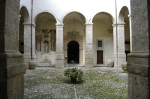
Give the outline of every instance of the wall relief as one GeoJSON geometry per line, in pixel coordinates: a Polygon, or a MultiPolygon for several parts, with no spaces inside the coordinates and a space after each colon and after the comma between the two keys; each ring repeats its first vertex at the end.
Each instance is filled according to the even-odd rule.
{"type": "Polygon", "coordinates": [[[42,33],[40,33],[41,29],[39,29],[35,30],[38,32],[36,36],[36,50],[41,52],[41,54],[50,54],[51,51],[56,51],[56,30],[54,29],[44,29],[43,28],[42,33]]]}

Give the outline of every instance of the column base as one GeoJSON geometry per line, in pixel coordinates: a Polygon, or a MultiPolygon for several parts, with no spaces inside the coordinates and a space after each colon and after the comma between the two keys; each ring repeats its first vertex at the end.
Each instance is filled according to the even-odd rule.
{"type": "Polygon", "coordinates": [[[56,59],[55,68],[58,69],[64,69],[64,55],[62,54],[57,55],[59,54],[56,55],[56,59]]]}
{"type": "Polygon", "coordinates": [[[0,70],[0,94],[1,99],[23,99],[24,95],[24,91],[23,87],[24,83],[24,76],[23,78],[25,71],[25,65],[23,63],[23,56],[22,54],[14,53],[4,53],[0,54],[0,62],[1,60],[0,68],[1,72],[0,70]]]}
{"type": "Polygon", "coordinates": [[[64,69],[64,59],[56,59],[56,63],[55,68],[58,69],[64,69]]]}
{"type": "Polygon", "coordinates": [[[29,69],[31,70],[35,69],[36,65],[36,59],[32,59],[29,63],[29,69]]]}
{"type": "Polygon", "coordinates": [[[124,63],[126,60],[126,56],[123,52],[123,54],[118,54],[118,68],[122,68],[123,61],[124,63]]]}
{"type": "MultiPolygon", "coordinates": [[[[29,63],[31,60],[31,53],[26,53],[23,55],[24,61],[27,65],[27,68],[29,68],[29,63]]],[[[36,59],[36,54],[33,54],[33,59],[36,59]]]]}
{"type": "Polygon", "coordinates": [[[94,61],[93,54],[86,54],[85,57],[85,68],[87,69],[94,68],[94,61]]]}
{"type": "Polygon", "coordinates": [[[94,59],[92,58],[86,58],[85,61],[85,68],[87,69],[94,68],[94,59]]]}
{"type": "Polygon", "coordinates": [[[128,98],[131,99],[149,99],[150,95],[149,93],[150,91],[150,83],[149,85],[150,81],[150,77],[149,70],[150,70],[149,63],[149,53],[145,53],[139,52],[140,53],[132,52],[129,54],[128,55],[128,62],[127,66],[128,74],[128,82],[131,82],[128,85],[128,98]]]}

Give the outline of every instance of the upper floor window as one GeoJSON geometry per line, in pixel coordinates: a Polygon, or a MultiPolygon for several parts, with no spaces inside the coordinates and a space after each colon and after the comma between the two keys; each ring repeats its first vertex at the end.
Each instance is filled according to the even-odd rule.
{"type": "Polygon", "coordinates": [[[98,47],[102,47],[102,40],[98,40],[98,47]]]}

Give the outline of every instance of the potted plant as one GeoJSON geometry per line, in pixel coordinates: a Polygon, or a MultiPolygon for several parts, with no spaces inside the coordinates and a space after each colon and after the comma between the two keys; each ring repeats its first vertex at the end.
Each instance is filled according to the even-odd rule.
{"type": "Polygon", "coordinates": [[[78,78],[79,82],[80,81],[82,80],[83,72],[83,71],[76,66],[75,67],[66,69],[64,72],[64,76],[70,77],[71,81],[72,82],[76,82],[78,78]]]}

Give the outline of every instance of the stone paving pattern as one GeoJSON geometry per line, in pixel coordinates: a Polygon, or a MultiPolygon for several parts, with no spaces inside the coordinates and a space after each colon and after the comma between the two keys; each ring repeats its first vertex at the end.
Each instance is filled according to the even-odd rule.
{"type": "Polygon", "coordinates": [[[24,76],[24,98],[27,99],[127,99],[128,85],[127,81],[128,79],[128,75],[127,73],[123,73],[122,70],[112,68],[100,67],[99,68],[89,69],[88,70],[83,68],[82,69],[84,72],[83,81],[82,81],[75,83],[71,83],[69,78],[64,76],[63,74],[65,69],[61,70],[52,68],[48,69],[49,68],[43,69],[37,69],[37,68],[34,70],[27,70],[25,75],[24,76]]]}

